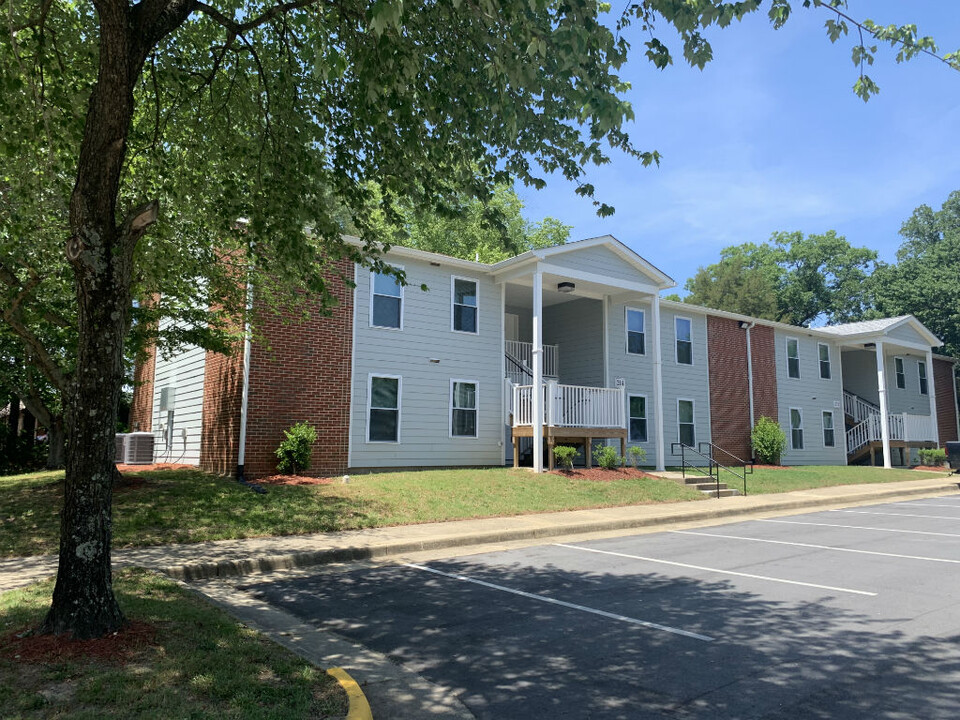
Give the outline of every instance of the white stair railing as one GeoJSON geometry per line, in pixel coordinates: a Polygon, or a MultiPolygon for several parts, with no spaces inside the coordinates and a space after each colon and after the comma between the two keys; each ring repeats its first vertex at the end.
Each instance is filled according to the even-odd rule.
{"type": "Polygon", "coordinates": [[[847,445],[847,454],[851,454],[857,451],[861,448],[867,445],[870,440],[869,421],[866,420],[856,425],[846,432],[847,445]]]}
{"type": "Polygon", "coordinates": [[[854,418],[855,422],[859,423],[869,418],[870,415],[878,414],[879,410],[877,406],[850,392],[843,391],[844,413],[854,418]]]}
{"type": "MultiPolygon", "coordinates": [[[[505,351],[507,355],[522,365],[532,373],[533,363],[533,343],[508,340],[505,343],[505,351]]],[[[558,377],[558,355],[559,351],[557,345],[543,345],[543,372],[546,377],[558,377]]]]}

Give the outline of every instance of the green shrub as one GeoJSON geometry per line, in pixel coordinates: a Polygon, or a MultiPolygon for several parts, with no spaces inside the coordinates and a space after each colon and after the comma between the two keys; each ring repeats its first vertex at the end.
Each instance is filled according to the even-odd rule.
{"type": "Polygon", "coordinates": [[[277,468],[279,472],[287,474],[295,474],[309,466],[312,452],[312,445],[317,439],[316,429],[304,422],[293,425],[285,434],[285,438],[275,452],[278,458],[277,468]]]}
{"type": "Polygon", "coordinates": [[[555,446],[553,451],[555,460],[559,465],[568,470],[573,470],[573,462],[578,452],[577,448],[572,446],[558,445],[555,446]]]}
{"type": "Polygon", "coordinates": [[[628,454],[631,464],[635,469],[639,469],[640,464],[646,460],[647,454],[645,449],[637,446],[632,446],[628,448],[628,454]]]}
{"type": "Polygon", "coordinates": [[[600,467],[606,469],[614,469],[623,465],[624,459],[619,455],[614,447],[603,445],[596,448],[593,453],[594,462],[600,467]]]}
{"type": "Polygon", "coordinates": [[[778,423],[768,417],[762,416],[756,423],[751,434],[755,459],[759,464],[779,465],[781,455],[786,446],[786,437],[785,433],[778,423]]]}
{"type": "Polygon", "coordinates": [[[945,449],[920,449],[918,453],[920,460],[920,464],[926,466],[940,466],[944,464],[947,458],[945,449]]]}

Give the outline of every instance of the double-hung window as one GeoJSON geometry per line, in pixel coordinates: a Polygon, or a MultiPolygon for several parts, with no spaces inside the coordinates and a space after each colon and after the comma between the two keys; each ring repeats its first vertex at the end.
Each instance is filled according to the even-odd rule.
{"type": "Polygon", "coordinates": [[[897,357],[894,360],[895,364],[896,386],[899,389],[905,389],[906,385],[904,365],[903,358],[897,357]]]}
{"type": "Polygon", "coordinates": [[[696,440],[694,406],[694,401],[680,399],[678,402],[678,438],[681,443],[689,447],[695,447],[696,440]]]}
{"type": "Polygon", "coordinates": [[[390,274],[371,272],[371,298],[370,321],[371,326],[383,328],[402,329],[403,309],[403,288],[395,277],[390,274]]]}
{"type": "Polygon", "coordinates": [[[379,376],[371,375],[369,381],[368,438],[368,442],[379,442],[398,443],[400,436],[400,407],[402,378],[398,376],[379,376]]]}
{"type": "Polygon", "coordinates": [[[786,338],[786,345],[788,377],[800,379],[799,341],[795,338],[786,338]]]}
{"type": "Polygon", "coordinates": [[[822,343],[818,344],[819,363],[820,379],[831,379],[831,369],[830,348],[828,344],[822,343]]]}
{"type": "Polygon", "coordinates": [[[645,315],[643,310],[631,308],[626,308],[626,349],[628,354],[637,354],[641,355],[645,354],[645,315]]]}
{"type": "Polygon", "coordinates": [[[797,408],[790,408],[791,446],[792,450],[803,450],[804,446],[802,417],[802,411],[797,408]]]}
{"type": "Polygon", "coordinates": [[[929,394],[927,375],[927,369],[925,361],[919,361],[918,364],[919,390],[920,394],[925,395],[929,394]]]}
{"type": "Polygon", "coordinates": [[[823,435],[823,441],[824,447],[835,447],[834,415],[832,411],[823,411],[822,415],[823,435]]]}
{"type": "Polygon", "coordinates": [[[452,331],[477,334],[478,330],[478,282],[467,278],[452,277],[452,331]]]}
{"type": "Polygon", "coordinates": [[[642,395],[631,395],[628,397],[629,409],[629,440],[632,442],[647,442],[648,438],[647,425],[647,420],[646,397],[642,395]]]}
{"type": "Polygon", "coordinates": [[[692,348],[692,322],[689,318],[677,317],[675,320],[676,344],[676,363],[681,364],[693,365],[692,348]]]}
{"type": "Polygon", "coordinates": [[[450,433],[451,437],[477,437],[477,385],[476,381],[451,380],[451,428],[450,433]]]}

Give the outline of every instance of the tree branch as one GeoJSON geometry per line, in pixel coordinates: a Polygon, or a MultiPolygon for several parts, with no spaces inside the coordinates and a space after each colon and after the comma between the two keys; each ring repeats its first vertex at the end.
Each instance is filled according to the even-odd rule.
{"type": "Polygon", "coordinates": [[[215,22],[227,29],[234,35],[241,35],[265,24],[277,17],[294,10],[316,5],[319,0],[294,0],[290,2],[278,3],[262,14],[247,21],[240,23],[228,17],[218,10],[202,1],[194,2],[194,9],[206,15],[215,22]]]}

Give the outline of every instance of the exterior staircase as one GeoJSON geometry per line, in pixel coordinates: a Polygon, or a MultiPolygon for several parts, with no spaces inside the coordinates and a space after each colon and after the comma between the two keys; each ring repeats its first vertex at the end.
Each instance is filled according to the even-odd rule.
{"type": "Polygon", "coordinates": [[[688,477],[683,481],[685,486],[692,489],[696,489],[705,495],[711,497],[724,497],[737,496],[741,494],[739,490],[729,487],[726,483],[722,482],[711,481],[705,476],[700,477],[688,477]]]}

